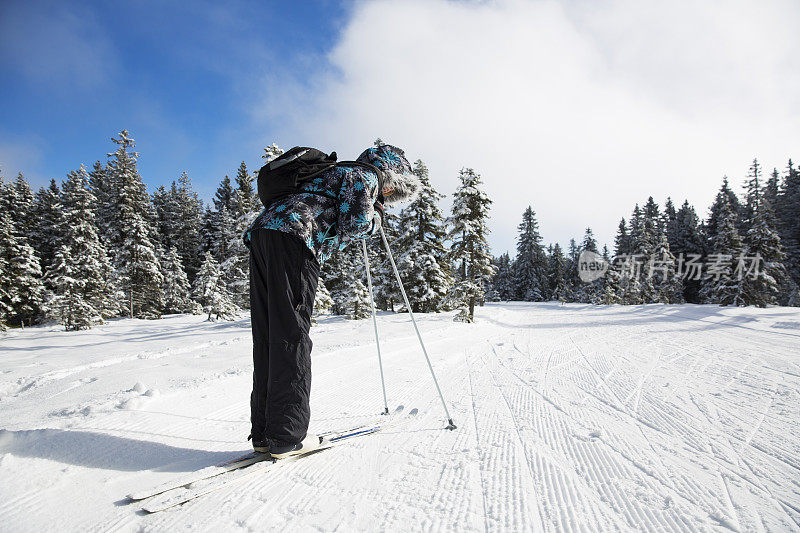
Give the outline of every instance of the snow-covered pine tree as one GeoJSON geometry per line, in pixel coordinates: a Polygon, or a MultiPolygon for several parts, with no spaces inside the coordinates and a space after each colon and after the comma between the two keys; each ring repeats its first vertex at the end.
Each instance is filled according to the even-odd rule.
{"type": "Polygon", "coordinates": [[[90,177],[82,164],[78,171],[71,171],[63,185],[61,197],[61,234],[59,240],[62,244],[57,252],[52,267],[44,279],[53,296],[49,306],[49,313],[69,330],[88,329],[94,324],[119,314],[121,308],[115,297],[114,273],[105,248],[100,239],[95,219],[95,199],[88,187],[90,177]]]}
{"type": "Polygon", "coordinates": [[[264,148],[264,154],[262,154],[262,158],[264,161],[264,165],[270,162],[284,153],[284,150],[274,143],[264,148]]]}
{"type": "Polygon", "coordinates": [[[620,253],[621,247],[617,252],[616,264],[619,274],[617,295],[621,303],[628,305],[640,304],[644,302],[642,286],[643,272],[642,264],[646,261],[645,257],[641,256],[639,251],[644,235],[644,215],[637,202],[634,208],[628,226],[627,235],[618,235],[617,244],[618,248],[624,244],[624,252],[620,253]]]}
{"type": "Polygon", "coordinates": [[[741,292],[741,284],[735,273],[738,260],[743,251],[743,243],[736,227],[738,215],[733,212],[730,200],[727,194],[720,194],[717,198],[715,213],[715,231],[711,245],[711,254],[706,257],[707,261],[703,284],[700,295],[703,301],[707,303],[717,303],[723,306],[734,305],[745,305],[741,292]]]}
{"type": "Polygon", "coordinates": [[[618,226],[618,230],[615,239],[615,251],[614,249],[615,256],[620,256],[631,253],[630,239],[625,218],[623,216],[618,226]]]}
{"type": "Polygon", "coordinates": [[[571,238],[569,244],[566,260],[566,264],[567,268],[565,277],[566,281],[565,285],[565,289],[563,293],[563,302],[575,302],[579,300],[580,293],[582,282],[579,277],[578,272],[578,265],[581,248],[577,243],[574,238],[571,238]]]}
{"type": "Polygon", "coordinates": [[[781,240],[786,256],[785,262],[788,273],[795,285],[800,285],[800,170],[794,167],[792,160],[790,159],[787,166],[787,170],[780,187],[777,204],[776,213],[781,240]]]}
{"type": "Polygon", "coordinates": [[[369,318],[371,313],[369,294],[367,287],[358,277],[354,277],[349,288],[350,296],[347,300],[347,306],[344,313],[349,319],[358,320],[369,318]]]}
{"type": "Polygon", "coordinates": [[[744,185],[746,192],[744,204],[740,208],[740,221],[741,225],[736,227],[742,236],[747,235],[752,226],[757,212],[762,203],[762,169],[756,158],[749,169],[744,185]]]}
{"type": "Polygon", "coordinates": [[[230,240],[228,250],[228,256],[221,265],[234,303],[240,308],[249,309],[249,251],[243,242],[241,236],[250,225],[260,211],[260,202],[253,186],[254,177],[248,173],[245,162],[242,162],[237,172],[236,179],[237,187],[233,195],[231,215],[234,221],[235,234],[230,240]]]}
{"type": "Polygon", "coordinates": [[[34,195],[27,181],[20,171],[11,185],[13,189],[14,203],[12,210],[14,223],[18,234],[24,237],[31,246],[33,246],[34,230],[39,221],[35,218],[34,203],[34,195]]]}
{"type": "Polygon", "coordinates": [[[657,301],[657,296],[653,278],[648,276],[647,267],[649,261],[655,255],[660,239],[660,235],[663,231],[658,207],[651,195],[640,213],[640,222],[636,228],[636,232],[631,232],[631,241],[634,247],[634,256],[642,262],[641,274],[639,281],[639,293],[640,303],[653,303],[657,301]]]}
{"type": "Polygon", "coordinates": [[[200,266],[200,232],[202,221],[203,205],[197,194],[193,189],[190,178],[184,170],[178,180],[177,189],[173,183],[174,204],[176,209],[174,235],[175,240],[174,244],[182,261],[187,277],[191,283],[200,266]]]}
{"type": "MultiPolygon", "coordinates": [[[[403,305],[402,298],[395,276],[381,238],[377,236],[367,240],[370,263],[372,268],[373,288],[376,307],[375,308],[395,312],[395,304],[403,305]]],[[[399,237],[399,216],[393,212],[393,208],[387,206],[382,227],[394,255],[398,252],[397,242],[399,237]]],[[[439,310],[450,310],[441,306],[439,310]]]]}
{"type": "Polygon", "coordinates": [[[194,281],[192,294],[195,301],[199,303],[204,312],[208,314],[208,320],[234,320],[239,309],[233,301],[225,282],[221,268],[210,252],[206,252],[200,269],[194,281]]]}
{"type": "Polygon", "coordinates": [[[518,227],[517,254],[514,263],[514,278],[517,291],[515,295],[517,299],[525,301],[544,301],[546,294],[546,277],[547,261],[541,242],[542,238],[539,232],[538,224],[532,207],[528,206],[523,214],[521,222],[518,227]]]}
{"type": "Polygon", "coordinates": [[[134,152],[135,142],[126,130],[122,130],[117,138],[111,140],[119,146],[116,151],[108,154],[109,158],[107,173],[109,179],[114,186],[111,200],[114,207],[109,239],[114,266],[117,270],[118,286],[124,295],[125,301],[120,302],[128,316],[142,318],[158,318],[163,307],[161,288],[163,281],[156,252],[156,232],[150,223],[154,218],[149,196],[137,169],[138,153],[134,152]]]}
{"type": "Polygon", "coordinates": [[[501,255],[495,262],[496,272],[493,279],[492,288],[498,301],[510,301],[514,299],[515,291],[510,255],[506,252],[501,255]]]}
{"type": "Polygon", "coordinates": [[[199,313],[198,306],[191,300],[191,285],[183,268],[182,262],[177,250],[174,246],[165,251],[161,256],[161,267],[164,278],[164,284],[163,282],[164,313],[170,314],[175,313],[199,313]]]}
{"type": "Polygon", "coordinates": [[[704,223],[706,241],[705,250],[713,250],[715,241],[719,230],[719,213],[723,208],[722,206],[723,202],[727,204],[727,209],[736,215],[736,230],[741,233],[741,228],[742,224],[740,215],[742,211],[741,203],[733,190],[730,188],[727,176],[724,176],[722,184],[709,210],[709,215],[704,223]]]}
{"type": "MultiPolygon", "coordinates": [[[[591,303],[596,300],[598,295],[602,289],[602,281],[598,279],[589,283],[579,280],[574,290],[574,300],[582,303],[591,303]]],[[[578,260],[582,252],[587,251],[598,253],[598,247],[591,228],[587,227],[585,231],[584,236],[578,250],[578,260]]]]}
{"type": "Polygon", "coordinates": [[[36,193],[34,203],[34,210],[36,222],[31,230],[33,235],[32,243],[41,261],[42,272],[47,273],[54,259],[55,252],[60,245],[59,238],[61,231],[60,223],[61,217],[60,191],[55,179],[51,179],[48,188],[43,187],[36,193]]]}
{"type": "Polygon", "coordinates": [[[783,262],[785,255],[782,250],[780,238],[776,229],[776,221],[770,204],[764,197],[760,182],[757,162],[755,159],[745,186],[747,191],[745,208],[746,222],[749,229],[744,239],[746,259],[758,261],[758,270],[751,275],[745,271],[741,281],[741,294],[744,304],[765,307],[770,304],[777,304],[781,289],[787,286],[787,276],[783,262]]]}
{"type": "Polygon", "coordinates": [[[175,246],[174,227],[175,229],[175,219],[177,210],[174,201],[175,195],[170,194],[164,186],[160,185],[156,189],[152,195],[152,203],[155,216],[155,226],[158,244],[165,249],[168,249],[175,246]]]}
{"type": "Polygon", "coordinates": [[[200,231],[200,255],[204,256],[206,252],[211,251],[216,244],[217,218],[218,212],[206,205],[202,217],[202,223],[200,231]]]}
{"type": "Polygon", "coordinates": [[[330,293],[322,279],[319,279],[315,296],[314,306],[312,318],[312,323],[316,323],[316,317],[329,312],[333,306],[333,300],[330,293]]]}
{"type": "Polygon", "coordinates": [[[125,213],[124,219],[129,223],[125,232],[125,240],[115,255],[116,269],[119,281],[119,286],[126,300],[120,303],[126,314],[130,317],[152,319],[160,318],[163,307],[163,277],[159,260],[156,251],[156,245],[151,241],[152,229],[141,216],[134,212],[125,213]]]}
{"type": "Polygon", "coordinates": [[[700,289],[702,280],[693,279],[696,275],[690,268],[687,272],[687,263],[698,256],[702,257],[705,252],[705,240],[701,231],[699,218],[688,200],[684,200],[683,204],[675,215],[675,221],[673,231],[674,246],[670,243],[670,250],[677,261],[682,257],[683,265],[677,274],[683,281],[683,297],[685,301],[692,303],[700,303],[700,289]]]}
{"type": "Polygon", "coordinates": [[[568,262],[562,251],[561,246],[557,243],[552,246],[552,250],[549,254],[548,261],[548,270],[547,274],[550,291],[548,295],[548,299],[562,302],[566,301],[568,289],[568,262]]]}
{"type": "Polygon", "coordinates": [[[54,287],[56,292],[49,293],[47,308],[48,315],[56,319],[64,326],[66,331],[77,331],[91,328],[99,316],[96,309],[91,306],[83,297],[83,281],[75,268],[78,263],[70,255],[68,247],[65,243],[57,250],[51,268],[46,277],[48,284],[54,287]]]}
{"type": "Polygon", "coordinates": [[[480,175],[470,168],[463,168],[459,174],[460,184],[454,195],[450,225],[449,237],[452,244],[448,258],[457,266],[456,283],[449,295],[451,300],[457,302],[462,311],[455,317],[457,321],[474,322],[474,305],[483,299],[486,281],[495,273],[491,262],[492,258],[487,239],[489,231],[487,224],[489,210],[492,202],[482,189],[482,181],[480,175]]]}
{"type": "Polygon", "coordinates": [[[445,196],[437,193],[430,182],[427,168],[420,159],[414,163],[413,172],[420,178],[421,190],[416,199],[400,212],[398,230],[399,235],[394,250],[397,266],[413,311],[418,312],[429,312],[438,311],[453,282],[446,259],[447,250],[444,245],[446,234],[444,218],[436,202],[445,196]]]}
{"type": "Polygon", "coordinates": [[[665,203],[664,210],[662,214],[662,218],[661,225],[671,249],[674,249],[677,243],[677,212],[673,203],[670,197],[668,197],[665,203]]]}
{"type": "Polygon", "coordinates": [[[654,289],[654,303],[662,303],[666,304],[683,303],[683,287],[681,279],[676,273],[676,263],[675,258],[671,251],[666,232],[660,231],[657,236],[658,240],[648,262],[648,271],[647,275],[651,278],[651,282],[654,289]]]}
{"type": "MultiPolygon", "coordinates": [[[[8,228],[4,228],[0,239],[0,253],[3,257],[2,262],[6,267],[1,275],[0,288],[5,294],[5,305],[8,309],[7,323],[11,325],[19,325],[24,327],[26,321],[29,326],[40,317],[44,300],[44,287],[41,280],[42,273],[39,259],[34,249],[29,243],[26,228],[22,226],[31,214],[27,213],[23,216],[21,210],[27,203],[25,186],[19,182],[24,179],[20,173],[14,183],[6,185],[0,177],[0,210],[7,218],[8,228]]],[[[29,203],[32,205],[32,195],[29,203]]]]}
{"type": "Polygon", "coordinates": [[[322,279],[329,291],[333,302],[331,309],[334,314],[347,316],[352,319],[361,319],[370,316],[371,312],[369,300],[369,293],[363,280],[366,274],[363,259],[363,253],[360,242],[353,240],[327,260],[324,265],[322,279]]]}
{"type": "Polygon", "coordinates": [[[213,199],[214,209],[219,212],[224,207],[226,210],[231,211],[234,191],[231,185],[231,181],[227,174],[225,175],[218,188],[213,199]]]}
{"type": "MultiPolygon", "coordinates": [[[[215,213],[215,223],[213,243],[211,247],[211,252],[215,259],[223,266],[232,257],[232,253],[231,246],[234,240],[242,238],[237,232],[236,224],[231,212],[222,205],[221,210],[215,213]]],[[[236,281],[234,280],[228,280],[226,271],[226,282],[236,281]]],[[[224,266],[222,271],[225,272],[224,266]]]]}
{"type": "Polygon", "coordinates": [[[115,210],[116,202],[116,184],[113,180],[113,176],[109,175],[108,166],[103,164],[98,160],[94,164],[89,174],[90,178],[89,185],[90,191],[95,199],[95,204],[94,208],[96,225],[102,242],[106,243],[110,242],[112,237],[115,233],[112,227],[116,220],[116,214],[115,210]]]}
{"type": "MultiPolygon", "coordinates": [[[[13,232],[13,227],[9,213],[0,204],[0,331],[6,331],[8,323],[10,322],[12,309],[12,296],[15,292],[12,283],[14,281],[11,275],[10,248],[15,245],[15,238],[13,232]]],[[[3,194],[4,185],[0,175],[0,194],[3,194]]]]}
{"type": "Polygon", "coordinates": [[[777,168],[774,168],[764,187],[762,195],[764,201],[768,204],[769,208],[776,217],[776,211],[778,207],[778,199],[780,192],[780,176],[777,168]]]}

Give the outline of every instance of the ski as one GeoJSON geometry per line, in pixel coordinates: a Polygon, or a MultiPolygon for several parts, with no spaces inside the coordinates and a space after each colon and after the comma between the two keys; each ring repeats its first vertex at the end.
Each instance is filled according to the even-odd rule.
{"type": "MultiPolygon", "coordinates": [[[[246,467],[267,460],[271,460],[269,453],[249,452],[227,461],[192,472],[185,476],[148,489],[133,492],[127,495],[130,500],[135,501],[142,500],[178,488],[234,470],[246,467]]],[[[384,420],[357,426],[344,431],[320,433],[319,437],[328,438],[332,435],[337,435],[365,430],[386,422],[384,415],[384,420]]],[[[402,413],[404,406],[400,405],[389,416],[393,418],[402,413]]]]}
{"type": "Polygon", "coordinates": [[[289,463],[334,447],[350,439],[377,433],[383,430],[403,425],[413,419],[418,413],[418,409],[414,408],[406,416],[390,420],[370,426],[356,428],[343,432],[330,433],[323,441],[320,447],[303,454],[279,460],[272,459],[266,453],[261,461],[239,469],[227,475],[216,475],[210,478],[198,480],[190,484],[175,488],[154,496],[146,500],[141,508],[144,512],[152,513],[159,512],[187,502],[215,491],[232,485],[258,472],[265,472],[289,463]]]}

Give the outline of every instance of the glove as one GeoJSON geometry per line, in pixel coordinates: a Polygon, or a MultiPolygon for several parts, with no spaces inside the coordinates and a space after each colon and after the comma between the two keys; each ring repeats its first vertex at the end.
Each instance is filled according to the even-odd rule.
{"type": "Polygon", "coordinates": [[[379,233],[382,222],[382,217],[379,211],[376,209],[374,213],[373,219],[373,224],[372,229],[370,235],[374,235],[379,233]]]}

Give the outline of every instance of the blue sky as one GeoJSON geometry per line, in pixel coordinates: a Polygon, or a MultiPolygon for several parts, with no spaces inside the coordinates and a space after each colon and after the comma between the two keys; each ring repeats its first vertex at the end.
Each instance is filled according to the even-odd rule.
{"type": "Polygon", "coordinates": [[[36,187],[53,177],[60,181],[68,171],[101,158],[114,148],[109,138],[124,127],[136,138],[141,173],[150,188],[177,178],[183,170],[188,171],[201,195],[208,198],[225,173],[232,174],[243,159],[252,167],[258,165],[263,139],[279,133],[266,123],[254,123],[249,104],[262,95],[257,84],[266,74],[292,68],[300,78],[303,71],[324,61],[324,53],[333,43],[346,11],[336,2],[154,2],[52,2],[11,0],[0,3],[0,68],[5,74],[0,90],[0,155],[7,180],[21,170],[36,187]]]}
{"type": "Polygon", "coordinates": [[[800,3],[796,0],[728,0],[724,2],[643,0],[372,0],[280,2],[204,1],[57,2],[1,0],[0,9],[0,167],[7,179],[22,170],[35,187],[100,158],[114,148],[109,138],[125,127],[137,141],[141,173],[151,190],[188,172],[202,198],[209,200],[224,174],[232,175],[243,159],[254,170],[266,144],[315,146],[350,160],[379,137],[428,164],[432,185],[449,196],[457,189],[459,169],[470,166],[482,175],[492,204],[490,242],[496,254],[515,248],[516,228],[527,205],[535,209],[544,241],[566,244],[590,226],[601,243],[612,243],[619,220],[651,195],[661,206],[669,195],[677,205],[687,199],[704,216],[725,174],[734,186],[741,185],[754,156],[768,172],[800,157],[800,3]]]}

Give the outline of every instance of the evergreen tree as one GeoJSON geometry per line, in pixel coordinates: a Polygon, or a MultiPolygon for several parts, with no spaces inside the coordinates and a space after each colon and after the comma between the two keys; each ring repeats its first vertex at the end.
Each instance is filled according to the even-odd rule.
{"type": "Polygon", "coordinates": [[[628,231],[625,218],[622,218],[619,224],[617,234],[615,238],[615,256],[619,256],[631,253],[631,247],[630,245],[628,231]]]}
{"type": "Polygon", "coordinates": [[[218,188],[213,199],[214,207],[216,211],[220,211],[223,208],[229,211],[232,209],[233,195],[234,193],[229,176],[225,175],[218,188]]]}
{"type": "Polygon", "coordinates": [[[762,181],[761,177],[762,171],[757,159],[754,159],[747,176],[744,186],[746,191],[745,202],[740,211],[740,226],[737,227],[741,235],[746,235],[753,226],[758,209],[762,202],[762,194],[763,192],[761,187],[762,181]]]}
{"type": "MultiPolygon", "coordinates": [[[[11,276],[11,255],[9,252],[12,246],[16,246],[16,239],[13,232],[13,227],[9,213],[0,206],[0,331],[6,331],[7,326],[11,319],[12,309],[12,298],[16,291],[14,290],[13,285],[14,280],[11,276]]],[[[0,180],[0,194],[6,186],[0,180]]]]}
{"type": "MultiPolygon", "coordinates": [[[[749,229],[744,239],[745,243],[746,257],[757,262],[758,269],[750,275],[746,272],[742,274],[741,285],[741,295],[744,304],[765,307],[769,304],[777,304],[781,289],[787,287],[787,278],[784,263],[785,255],[782,250],[773,212],[768,200],[763,196],[758,179],[757,163],[755,160],[747,185],[747,221],[749,229]]],[[[737,264],[737,267],[741,268],[745,265],[737,264]]]]}
{"type": "Polygon", "coordinates": [[[199,255],[200,243],[200,232],[202,221],[203,206],[197,194],[192,188],[191,181],[187,173],[183,171],[177,185],[173,182],[173,190],[175,211],[174,242],[171,246],[175,246],[181,258],[188,280],[192,281],[200,265],[199,255]]]}
{"type": "Polygon", "coordinates": [[[264,148],[265,153],[262,155],[262,159],[264,159],[264,165],[270,162],[284,153],[284,150],[279,147],[276,143],[274,143],[264,148]]]}
{"type": "Polygon", "coordinates": [[[46,188],[42,188],[35,194],[34,211],[36,222],[32,230],[33,237],[32,241],[40,259],[43,272],[47,272],[54,259],[55,253],[60,244],[59,239],[61,214],[60,191],[55,179],[51,179],[50,185],[46,188]]]}
{"type": "Polygon", "coordinates": [[[152,195],[152,202],[155,215],[155,226],[158,244],[167,249],[176,246],[175,227],[177,209],[174,203],[175,195],[171,193],[161,184],[152,195]]]}
{"type": "Polygon", "coordinates": [[[454,200],[450,221],[451,227],[449,237],[452,243],[449,257],[458,267],[456,284],[451,291],[450,296],[463,309],[456,318],[463,321],[474,322],[474,305],[483,300],[486,282],[493,274],[492,258],[487,239],[488,231],[487,222],[489,209],[492,202],[481,188],[482,183],[480,175],[470,168],[463,168],[459,175],[461,183],[454,195],[454,200]]]}
{"type": "Polygon", "coordinates": [[[196,311],[196,307],[194,303],[191,299],[191,285],[185,272],[179,255],[177,249],[173,246],[161,256],[161,266],[164,279],[164,313],[170,314],[175,313],[192,313],[196,311]]]}
{"type": "MultiPolygon", "coordinates": [[[[28,203],[25,190],[27,186],[20,183],[24,179],[20,173],[14,183],[7,185],[0,180],[0,211],[6,218],[0,237],[0,253],[3,257],[0,263],[4,265],[0,282],[0,290],[5,300],[2,307],[6,308],[7,324],[24,326],[26,321],[30,325],[40,316],[44,302],[44,287],[41,280],[42,273],[39,259],[28,238],[24,225],[30,213],[23,216],[20,210],[28,203]]],[[[32,194],[29,203],[32,205],[32,194]]]]}
{"type": "Polygon", "coordinates": [[[511,261],[508,253],[503,253],[495,262],[496,272],[492,284],[492,288],[498,301],[510,301],[514,299],[516,290],[514,283],[511,261]]]}
{"type": "Polygon", "coordinates": [[[671,252],[669,243],[665,232],[660,232],[654,251],[649,258],[647,275],[651,280],[654,291],[654,298],[652,302],[671,304],[683,302],[683,286],[680,278],[676,273],[676,266],[675,257],[671,252]]]}
{"type": "MultiPolygon", "coordinates": [[[[376,308],[394,312],[394,305],[399,302],[402,306],[402,297],[387,253],[380,237],[375,237],[367,241],[373,280],[373,288],[376,308]]],[[[382,225],[384,233],[394,253],[398,250],[397,242],[400,237],[399,226],[399,216],[393,213],[392,207],[387,207],[382,225]]],[[[448,310],[440,305],[440,310],[448,310]]]]}
{"type": "MultiPolygon", "coordinates": [[[[603,292],[604,282],[601,277],[588,283],[582,282],[575,294],[579,302],[586,303],[601,303],[600,298],[603,292]]],[[[586,251],[598,253],[598,249],[596,240],[590,227],[586,227],[584,236],[580,250],[581,252],[586,251]]]]}
{"type": "Polygon", "coordinates": [[[529,301],[541,301],[545,299],[546,291],[546,276],[547,262],[541,242],[541,237],[533,208],[529,205],[523,214],[522,221],[518,227],[517,254],[514,263],[514,275],[517,291],[515,296],[520,300],[529,301]]]}
{"type": "Polygon", "coordinates": [[[678,222],[677,221],[677,212],[673,203],[670,197],[668,197],[665,204],[663,215],[662,226],[666,235],[666,237],[671,249],[674,250],[678,244],[677,239],[678,222]]]}
{"type": "MultiPolygon", "coordinates": [[[[203,213],[199,239],[200,239],[200,255],[204,256],[206,252],[213,250],[217,244],[217,239],[216,235],[218,226],[218,217],[219,213],[206,206],[203,213]]],[[[220,262],[220,258],[215,258],[220,262]]]]}
{"type": "Polygon", "coordinates": [[[673,254],[681,263],[680,273],[683,281],[683,298],[689,303],[700,303],[701,279],[693,279],[698,277],[689,262],[699,262],[704,253],[705,244],[698,218],[694,208],[685,200],[675,217],[674,235],[675,245],[670,244],[670,248],[673,254]]]}
{"type": "Polygon", "coordinates": [[[193,284],[193,298],[201,305],[204,312],[208,314],[208,320],[235,320],[238,308],[233,301],[227,289],[223,275],[219,265],[210,253],[206,253],[202,264],[193,284]]]}
{"type": "MultiPolygon", "coordinates": [[[[216,213],[214,217],[215,221],[214,238],[210,250],[215,259],[223,266],[223,271],[226,275],[226,281],[231,282],[225,269],[225,264],[239,265],[238,258],[228,264],[228,260],[234,258],[231,247],[234,240],[242,238],[237,232],[235,221],[231,213],[223,206],[220,211],[216,213]]],[[[244,275],[241,271],[239,275],[244,275]]],[[[231,290],[232,294],[235,291],[231,290]]]]}
{"type": "Polygon", "coordinates": [[[138,153],[130,151],[136,145],[126,130],[122,130],[117,138],[111,139],[119,148],[109,155],[107,174],[110,181],[114,184],[112,201],[114,205],[113,218],[109,239],[112,247],[113,262],[117,272],[119,284],[125,299],[122,303],[129,316],[143,318],[158,318],[163,307],[161,288],[163,281],[156,253],[155,231],[151,225],[151,220],[155,218],[151,210],[150,199],[136,167],[138,153]]]}
{"type": "Polygon", "coordinates": [[[322,281],[330,291],[332,302],[331,310],[334,314],[347,316],[352,319],[361,319],[370,316],[371,312],[369,300],[369,293],[362,279],[365,275],[365,268],[363,262],[363,252],[359,242],[354,241],[350,242],[341,250],[331,256],[326,262],[323,268],[322,281]]]}
{"type": "Polygon", "coordinates": [[[740,231],[741,223],[739,214],[742,210],[739,199],[729,186],[727,176],[724,176],[722,185],[716,196],[715,200],[710,208],[708,217],[705,223],[706,250],[713,250],[714,246],[719,230],[720,211],[723,209],[722,204],[725,203],[730,211],[736,215],[736,228],[738,233],[740,231]]]}
{"type": "Polygon", "coordinates": [[[717,197],[717,205],[715,226],[716,228],[711,245],[712,254],[708,255],[709,264],[707,265],[704,282],[701,292],[701,298],[708,303],[718,303],[724,306],[745,304],[742,298],[741,284],[735,275],[738,258],[743,253],[743,242],[736,228],[737,216],[733,211],[728,195],[722,194],[717,197]]]}
{"type": "Polygon", "coordinates": [[[249,251],[243,243],[241,236],[258,214],[260,203],[253,187],[253,177],[248,173],[245,163],[242,162],[237,172],[236,180],[237,186],[233,197],[231,215],[234,221],[234,227],[235,231],[228,244],[228,255],[224,260],[221,266],[228,284],[228,289],[236,306],[248,310],[250,306],[249,289],[249,251]]]}
{"type": "MultiPolygon", "coordinates": [[[[636,281],[636,289],[625,291],[629,297],[638,299],[628,303],[651,303],[657,301],[656,289],[653,278],[646,273],[646,266],[656,254],[661,234],[663,230],[658,206],[650,196],[645,206],[639,213],[637,218],[636,209],[634,211],[634,218],[639,220],[631,234],[631,243],[633,247],[633,256],[632,260],[640,262],[639,277],[636,281]]],[[[633,289],[629,285],[627,289],[633,289]]]]}
{"type": "Polygon", "coordinates": [[[112,181],[113,176],[109,174],[108,166],[101,164],[99,160],[94,163],[92,170],[88,173],[90,177],[89,184],[90,191],[95,199],[95,219],[101,241],[106,243],[111,242],[111,239],[114,234],[112,227],[115,222],[116,192],[116,184],[112,181]]]}
{"type": "Polygon", "coordinates": [[[778,199],[780,192],[780,177],[777,168],[774,168],[764,188],[762,197],[774,215],[778,208],[778,199]]]}
{"type": "Polygon", "coordinates": [[[316,323],[316,317],[326,312],[329,312],[333,306],[333,300],[330,293],[324,283],[322,279],[318,280],[317,290],[315,294],[314,309],[312,319],[312,323],[316,323]]]}
{"type": "Polygon", "coordinates": [[[400,212],[397,243],[396,263],[413,311],[420,312],[438,311],[440,305],[453,283],[446,260],[447,251],[444,245],[446,234],[444,218],[436,202],[445,196],[437,193],[430,183],[427,168],[421,160],[417,160],[412,171],[420,178],[421,190],[416,199],[400,212]]]}
{"type": "Polygon", "coordinates": [[[37,227],[39,222],[36,218],[34,207],[34,195],[29,185],[21,172],[19,172],[12,185],[13,191],[14,205],[12,209],[14,223],[17,231],[20,236],[25,238],[29,245],[33,245],[35,236],[33,230],[37,227]]]}
{"type": "Polygon", "coordinates": [[[579,277],[578,272],[579,257],[581,252],[581,248],[577,243],[574,238],[570,238],[569,247],[566,262],[567,267],[565,289],[563,295],[563,302],[575,302],[579,300],[582,283],[579,277]]]}
{"type": "Polygon", "coordinates": [[[51,269],[45,279],[53,296],[48,311],[68,330],[88,329],[94,324],[117,315],[120,310],[116,297],[113,279],[114,275],[106,250],[99,237],[95,217],[94,205],[96,201],[88,187],[90,178],[82,164],[79,170],[70,172],[64,184],[61,199],[61,245],[58,250],[51,269]]]}
{"type": "Polygon", "coordinates": [[[548,259],[548,282],[550,289],[549,296],[549,300],[566,301],[568,286],[567,260],[564,256],[560,246],[557,242],[553,247],[548,259]]]}
{"type": "Polygon", "coordinates": [[[788,163],[787,170],[780,187],[777,203],[776,213],[781,240],[786,256],[785,262],[788,274],[795,285],[800,285],[800,171],[794,167],[791,158],[788,163]]]}

